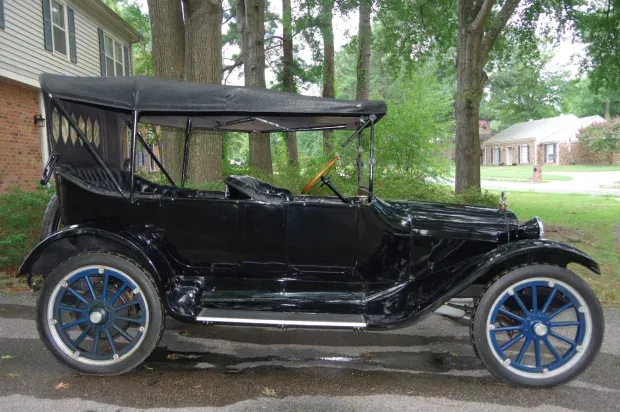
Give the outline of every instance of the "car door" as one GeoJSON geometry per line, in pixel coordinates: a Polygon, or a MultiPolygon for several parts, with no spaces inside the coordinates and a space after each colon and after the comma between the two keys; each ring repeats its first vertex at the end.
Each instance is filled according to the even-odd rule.
{"type": "Polygon", "coordinates": [[[358,221],[359,209],[358,205],[342,203],[334,198],[305,198],[301,200],[295,200],[287,203],[286,226],[286,249],[290,276],[286,282],[286,292],[293,298],[297,296],[317,304],[316,308],[310,305],[309,310],[320,308],[327,310],[351,312],[357,310],[362,298],[363,283],[356,273],[356,248],[358,237],[358,221]],[[325,304],[331,307],[326,309],[325,304]]]}

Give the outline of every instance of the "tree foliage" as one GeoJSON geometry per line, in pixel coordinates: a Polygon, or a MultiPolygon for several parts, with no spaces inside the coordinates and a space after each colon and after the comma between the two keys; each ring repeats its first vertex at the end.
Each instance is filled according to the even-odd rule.
{"type": "Polygon", "coordinates": [[[620,117],[616,117],[608,122],[595,123],[579,131],[579,137],[580,141],[586,144],[592,152],[604,153],[608,160],[609,164],[613,164],[613,155],[620,152],[620,117]]]}

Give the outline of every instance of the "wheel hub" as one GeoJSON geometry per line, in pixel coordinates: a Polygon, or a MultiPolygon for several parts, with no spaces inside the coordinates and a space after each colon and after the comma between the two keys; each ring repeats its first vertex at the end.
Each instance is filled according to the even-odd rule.
{"type": "Polygon", "coordinates": [[[544,336],[548,333],[548,329],[547,326],[541,323],[536,323],[538,324],[534,325],[533,329],[536,335],[540,337],[544,336]]]}
{"type": "Polygon", "coordinates": [[[89,315],[89,318],[92,323],[96,325],[100,324],[105,322],[107,318],[107,312],[102,308],[99,308],[92,310],[89,315]]]}

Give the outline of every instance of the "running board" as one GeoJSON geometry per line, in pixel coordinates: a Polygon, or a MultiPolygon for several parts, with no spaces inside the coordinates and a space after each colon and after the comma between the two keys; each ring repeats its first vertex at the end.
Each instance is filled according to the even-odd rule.
{"type": "Polygon", "coordinates": [[[206,308],[201,311],[196,320],[201,322],[255,325],[289,326],[298,327],[326,327],[365,329],[367,325],[362,314],[336,314],[314,313],[288,312],[275,312],[243,310],[215,309],[206,308]]]}

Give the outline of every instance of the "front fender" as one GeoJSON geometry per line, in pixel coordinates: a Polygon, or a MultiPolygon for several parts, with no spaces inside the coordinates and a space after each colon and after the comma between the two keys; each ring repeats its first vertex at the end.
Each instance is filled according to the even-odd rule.
{"type": "Polygon", "coordinates": [[[386,302],[404,301],[404,305],[391,316],[379,315],[368,318],[373,327],[381,328],[404,327],[413,323],[436,310],[449,300],[471,286],[476,286],[486,284],[496,276],[507,270],[518,266],[537,263],[546,263],[565,267],[571,263],[577,263],[589,269],[596,274],[600,274],[599,265],[588,255],[573,247],[562,243],[543,239],[528,239],[505,244],[490,251],[454,267],[434,273],[429,279],[416,279],[396,286],[389,296],[380,298],[378,302],[368,301],[367,305],[377,304],[381,306],[386,302]],[[423,295],[420,291],[427,291],[423,295]]]}
{"type": "Polygon", "coordinates": [[[531,263],[547,263],[565,267],[571,263],[577,263],[587,268],[596,274],[600,274],[600,268],[597,262],[585,253],[576,248],[566,244],[546,239],[530,239],[512,242],[505,244],[483,255],[469,271],[471,275],[467,278],[475,280],[490,272],[498,272],[492,268],[496,269],[500,266],[514,266],[531,263]]]}
{"type": "Polygon", "coordinates": [[[73,225],[53,234],[38,244],[29,254],[19,268],[18,275],[30,275],[37,274],[45,276],[66,260],[81,253],[95,251],[118,253],[126,256],[136,261],[149,271],[160,290],[168,278],[172,276],[173,269],[162,255],[161,248],[158,247],[157,234],[143,229],[127,229],[115,232],[99,227],[80,225],[73,225]]]}

